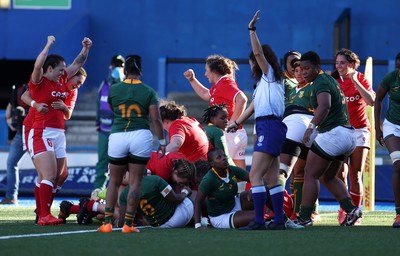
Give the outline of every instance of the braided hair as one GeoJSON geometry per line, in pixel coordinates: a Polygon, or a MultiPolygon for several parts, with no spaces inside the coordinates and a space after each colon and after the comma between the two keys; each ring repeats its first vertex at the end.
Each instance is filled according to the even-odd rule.
{"type": "Polygon", "coordinates": [[[221,103],[223,104],[216,104],[210,105],[207,109],[206,107],[205,112],[203,115],[203,122],[207,124],[210,123],[211,123],[211,118],[217,116],[220,111],[227,110],[227,107],[225,103],[221,103]]]}
{"type": "Polygon", "coordinates": [[[198,160],[194,163],[195,167],[195,175],[196,183],[199,184],[202,179],[207,172],[211,169],[211,167],[208,161],[203,159],[199,159],[201,160],[198,160]]]}
{"type": "Polygon", "coordinates": [[[189,180],[193,180],[195,176],[196,168],[194,164],[184,159],[175,159],[177,160],[173,160],[173,169],[177,171],[177,176],[179,176],[181,178],[186,178],[189,180]]]}

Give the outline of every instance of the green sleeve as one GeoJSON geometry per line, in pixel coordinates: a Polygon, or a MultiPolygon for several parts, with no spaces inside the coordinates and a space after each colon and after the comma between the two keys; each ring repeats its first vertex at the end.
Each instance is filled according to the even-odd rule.
{"type": "Polygon", "coordinates": [[[247,171],[239,167],[235,166],[229,166],[229,168],[234,176],[235,174],[236,176],[239,180],[245,180],[248,173],[247,171]]]}

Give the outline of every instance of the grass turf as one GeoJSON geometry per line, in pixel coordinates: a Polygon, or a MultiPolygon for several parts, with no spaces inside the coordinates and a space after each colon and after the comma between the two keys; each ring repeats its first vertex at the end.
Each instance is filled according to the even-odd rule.
{"type": "MultiPolygon", "coordinates": [[[[399,255],[400,249],[398,243],[400,229],[391,228],[395,212],[364,212],[361,226],[349,227],[340,227],[337,223],[337,212],[321,212],[322,221],[302,230],[270,231],[254,231],[220,230],[210,228],[206,230],[195,230],[194,228],[168,229],[144,228],[140,233],[123,234],[118,230],[107,234],[94,232],[100,223],[83,226],[76,224],[75,217],[71,216],[66,225],[41,227],[33,224],[33,207],[0,207],[0,247],[1,255],[147,255],[186,255],[190,256],[200,255],[204,256],[213,255],[300,255],[309,254],[332,255],[399,255]],[[7,236],[24,236],[10,238],[7,236]]],[[[57,215],[55,207],[52,214],[57,215]]]]}

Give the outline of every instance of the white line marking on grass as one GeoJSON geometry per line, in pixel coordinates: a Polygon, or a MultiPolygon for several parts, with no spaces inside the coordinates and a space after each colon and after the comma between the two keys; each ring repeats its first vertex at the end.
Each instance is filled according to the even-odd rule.
{"type": "MultiPolygon", "coordinates": [[[[72,234],[85,233],[97,232],[97,229],[93,230],[82,230],[70,231],[62,232],[44,233],[32,234],[18,235],[4,236],[0,236],[0,240],[12,239],[19,238],[41,237],[44,236],[55,236],[72,234]]],[[[137,228],[141,229],[146,228],[151,228],[151,226],[137,226],[137,228]]],[[[113,228],[113,232],[114,231],[122,230],[122,228],[113,228]]]]}

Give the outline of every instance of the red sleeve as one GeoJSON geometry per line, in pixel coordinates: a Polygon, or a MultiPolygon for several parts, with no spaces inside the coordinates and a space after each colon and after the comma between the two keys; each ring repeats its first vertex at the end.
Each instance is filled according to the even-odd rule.
{"type": "Polygon", "coordinates": [[[168,182],[170,179],[172,174],[173,168],[173,161],[177,159],[186,159],[184,155],[182,153],[178,152],[170,152],[163,156],[164,157],[159,158],[160,154],[154,151],[151,154],[150,159],[146,167],[148,169],[152,172],[152,175],[156,175],[159,176],[168,182]]]}
{"type": "Polygon", "coordinates": [[[75,106],[78,94],[78,90],[76,89],[71,91],[70,90],[70,95],[66,98],[65,103],[68,108],[73,110],[75,106]]]}
{"type": "Polygon", "coordinates": [[[357,77],[360,82],[364,87],[366,89],[369,91],[373,91],[372,86],[368,79],[363,74],[359,72],[357,77]]]}
{"type": "Polygon", "coordinates": [[[174,135],[178,135],[182,137],[185,141],[186,133],[186,129],[181,120],[178,119],[173,122],[172,123],[170,127],[168,133],[169,131],[169,138],[170,138],[174,135]]]}

